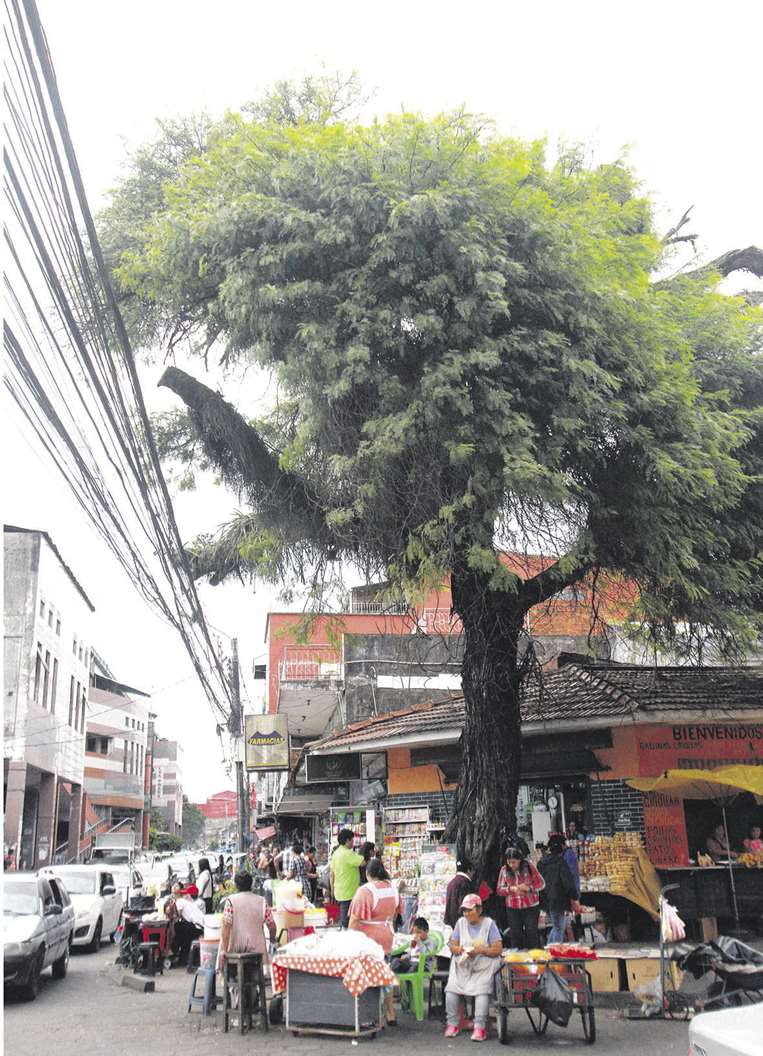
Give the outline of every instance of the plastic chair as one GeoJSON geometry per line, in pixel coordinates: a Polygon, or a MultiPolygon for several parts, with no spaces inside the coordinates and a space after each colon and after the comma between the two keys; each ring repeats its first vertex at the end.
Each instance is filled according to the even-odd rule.
{"type": "Polygon", "coordinates": [[[408,1009],[408,996],[410,992],[410,1004],[418,1022],[423,1021],[425,1017],[424,1002],[424,980],[431,981],[435,971],[437,954],[443,948],[444,942],[443,936],[438,932],[431,932],[430,937],[435,944],[435,948],[419,958],[416,971],[407,973],[399,973],[397,977],[401,988],[401,1008],[408,1009]]]}
{"type": "Polygon", "coordinates": [[[188,1006],[188,1013],[192,1012],[192,1007],[200,1007],[203,1015],[208,1016],[216,1007],[218,999],[216,995],[215,977],[216,973],[214,968],[197,968],[193,976],[188,1006]],[[196,983],[200,977],[203,983],[203,992],[200,996],[196,992],[196,983]]]}

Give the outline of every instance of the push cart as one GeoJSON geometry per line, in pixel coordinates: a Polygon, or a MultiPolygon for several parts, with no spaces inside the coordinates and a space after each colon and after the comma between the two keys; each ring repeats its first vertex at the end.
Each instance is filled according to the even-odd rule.
{"type": "Polygon", "coordinates": [[[498,1040],[505,1045],[510,1043],[508,1020],[510,1012],[524,1009],[535,1034],[544,1035],[550,1021],[547,1016],[532,1004],[532,997],[543,971],[556,971],[572,991],[574,1009],[580,1013],[584,1037],[588,1044],[594,1044],[596,1037],[595,1017],[591,979],[584,960],[553,958],[540,964],[531,961],[504,963],[496,976],[496,1019],[498,1040]]]}
{"type": "Polygon", "coordinates": [[[356,1038],[362,1036],[374,1037],[381,1028],[381,987],[370,987],[357,997],[353,997],[345,987],[341,978],[319,975],[291,969],[287,972],[286,1027],[296,1035],[306,1033],[315,1033],[356,1038]]]}

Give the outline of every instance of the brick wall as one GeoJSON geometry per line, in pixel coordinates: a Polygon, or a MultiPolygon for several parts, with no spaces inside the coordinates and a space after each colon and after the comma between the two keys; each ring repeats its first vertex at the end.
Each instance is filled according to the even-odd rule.
{"type": "Polygon", "coordinates": [[[594,830],[595,835],[611,835],[617,831],[644,831],[643,798],[641,793],[618,780],[590,781],[590,791],[594,830]]]}

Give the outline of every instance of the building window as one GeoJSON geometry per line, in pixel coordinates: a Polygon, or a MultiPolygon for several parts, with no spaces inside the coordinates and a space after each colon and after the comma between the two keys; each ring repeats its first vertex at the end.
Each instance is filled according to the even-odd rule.
{"type": "Polygon", "coordinates": [[[73,638],[73,654],[76,658],[77,652],[77,639],[76,634],[73,638]]]}
{"type": "Polygon", "coordinates": [[[74,676],[71,676],[70,681],[69,708],[68,723],[71,727],[73,724],[75,697],[75,680],[74,676]]]}
{"type": "Polygon", "coordinates": [[[125,723],[126,727],[129,727],[130,723],[130,719],[129,716],[125,716],[125,723]]]}
{"type": "Polygon", "coordinates": [[[128,746],[129,742],[126,740],[124,740],[123,745],[123,773],[127,773],[127,764],[128,746]]]}
{"type": "Polygon", "coordinates": [[[73,725],[75,730],[79,730],[80,718],[79,714],[80,702],[80,686],[78,682],[76,684],[75,700],[74,721],[73,725]]]}
{"type": "Polygon", "coordinates": [[[42,701],[43,708],[47,708],[48,702],[49,681],[50,667],[50,651],[46,650],[45,655],[43,680],[42,701]]]}
{"type": "Polygon", "coordinates": [[[80,643],[78,649],[78,658],[81,663],[83,660],[83,646],[81,642],[80,643]]]}
{"type": "Polygon", "coordinates": [[[96,736],[88,734],[86,738],[86,752],[96,752],[96,736]]]}
{"type": "Polygon", "coordinates": [[[42,655],[42,645],[38,641],[37,646],[37,651],[35,661],[34,681],[33,692],[33,698],[35,703],[39,702],[43,662],[42,655]]]}
{"type": "Polygon", "coordinates": [[[50,707],[51,713],[55,713],[55,709],[57,690],[58,664],[58,659],[54,659],[53,663],[51,683],[50,694],[50,707]]]}
{"type": "Polygon", "coordinates": [[[55,632],[59,637],[61,633],[61,619],[59,615],[56,620],[56,625],[55,632]]]}
{"type": "Polygon", "coordinates": [[[81,721],[80,732],[85,733],[86,715],[86,704],[87,700],[85,687],[83,686],[81,690],[81,721]]]}
{"type": "Polygon", "coordinates": [[[45,602],[43,598],[41,598],[40,601],[40,616],[43,620],[45,616],[45,602]]]}
{"type": "Polygon", "coordinates": [[[54,612],[51,606],[48,610],[48,624],[51,628],[53,626],[54,612]]]}

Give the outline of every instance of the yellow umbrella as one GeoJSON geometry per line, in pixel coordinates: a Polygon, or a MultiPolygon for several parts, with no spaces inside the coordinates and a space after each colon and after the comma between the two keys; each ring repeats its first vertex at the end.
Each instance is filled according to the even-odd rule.
{"type": "MultiPolygon", "coordinates": [[[[665,792],[681,799],[712,800],[721,807],[728,851],[728,831],[725,807],[742,791],[752,792],[758,799],[763,798],[763,767],[740,764],[718,768],[714,770],[688,769],[672,769],[664,771],[659,777],[630,779],[626,781],[629,786],[643,792],[665,792]]],[[[738,926],[739,920],[735,886],[730,853],[727,854],[735,922],[738,926]]]]}
{"type": "Polygon", "coordinates": [[[739,764],[718,768],[714,770],[688,769],[672,769],[664,771],[658,778],[634,778],[625,782],[630,786],[643,792],[666,792],[683,799],[705,799],[717,801],[728,800],[738,795],[740,791],[748,791],[763,799],[763,766],[755,766],[739,764]]]}

